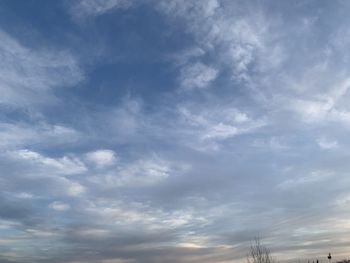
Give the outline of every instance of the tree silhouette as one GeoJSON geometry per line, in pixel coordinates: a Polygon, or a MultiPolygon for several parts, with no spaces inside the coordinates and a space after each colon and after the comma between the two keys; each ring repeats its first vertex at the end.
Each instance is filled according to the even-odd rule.
{"type": "Polygon", "coordinates": [[[271,255],[271,253],[269,249],[262,244],[261,243],[260,238],[255,238],[250,247],[250,250],[248,255],[247,258],[248,263],[274,263],[274,261],[271,255]]]}

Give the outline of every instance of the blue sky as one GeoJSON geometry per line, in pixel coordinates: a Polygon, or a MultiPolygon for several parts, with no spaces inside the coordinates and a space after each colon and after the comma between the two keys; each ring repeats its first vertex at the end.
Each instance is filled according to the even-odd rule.
{"type": "Polygon", "coordinates": [[[78,263],[145,263],[244,262],[251,240],[259,235],[278,260],[319,259],[324,263],[330,250],[339,259],[348,256],[350,225],[349,156],[350,106],[346,103],[350,98],[350,36],[349,3],[345,1],[318,1],[144,0],[79,0],[73,1],[1,0],[0,8],[0,262],[25,263],[37,262],[78,263]]]}

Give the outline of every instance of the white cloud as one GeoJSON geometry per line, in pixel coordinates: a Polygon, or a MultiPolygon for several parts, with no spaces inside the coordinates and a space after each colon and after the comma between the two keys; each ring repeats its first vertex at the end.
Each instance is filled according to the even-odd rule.
{"type": "Polygon", "coordinates": [[[52,173],[56,173],[65,175],[78,174],[82,173],[87,171],[87,169],[83,163],[79,159],[71,157],[66,156],[59,158],[53,158],[47,157],[36,152],[25,149],[11,152],[11,156],[15,158],[23,160],[43,168],[43,169],[47,169],[52,173]]]}
{"type": "Polygon", "coordinates": [[[327,150],[339,148],[337,147],[339,146],[337,141],[335,140],[330,140],[326,138],[322,137],[322,138],[317,139],[317,142],[320,148],[323,149],[327,150]]]}
{"type": "Polygon", "coordinates": [[[87,153],[86,156],[87,160],[94,163],[97,167],[101,167],[110,166],[116,163],[117,159],[114,151],[106,149],[102,149],[100,150],[99,150],[87,153]]]}
{"type": "Polygon", "coordinates": [[[228,61],[232,66],[234,70],[234,74],[238,79],[243,80],[250,80],[249,66],[254,62],[258,62],[258,54],[263,47],[263,41],[262,36],[265,29],[264,21],[261,21],[258,15],[258,19],[262,24],[260,28],[255,24],[251,24],[253,22],[242,19],[234,22],[232,27],[232,21],[227,21],[220,27],[221,29],[219,35],[222,40],[220,41],[227,41],[227,49],[225,52],[228,57],[232,62],[228,61]],[[231,37],[228,40],[226,34],[231,37]],[[224,32],[224,30],[228,30],[228,32],[224,32]]]}
{"type": "Polygon", "coordinates": [[[16,195],[16,196],[21,199],[32,199],[33,197],[34,196],[30,193],[24,192],[22,192],[16,195]]]}
{"type": "Polygon", "coordinates": [[[70,86],[74,85],[83,79],[83,74],[79,67],[78,63],[74,57],[68,52],[63,50],[43,49],[31,49],[24,46],[15,39],[6,33],[0,30],[0,56],[2,61],[0,67],[0,103],[10,104],[19,106],[23,106],[35,104],[40,104],[52,102],[55,98],[50,89],[65,86],[70,86]]]}
{"type": "Polygon", "coordinates": [[[334,174],[332,172],[328,171],[317,170],[307,174],[295,177],[296,178],[289,179],[283,182],[277,186],[278,188],[283,189],[287,189],[295,187],[299,187],[305,185],[324,181],[334,174]]]}
{"type": "MultiPolygon", "coordinates": [[[[176,0],[174,1],[161,1],[159,5],[159,9],[170,17],[185,21],[188,31],[194,35],[198,46],[196,48],[203,51],[203,55],[208,54],[212,54],[217,64],[229,67],[232,71],[233,78],[240,81],[249,81],[251,80],[249,67],[253,65],[253,63],[266,58],[270,61],[280,61],[275,57],[271,58],[271,47],[265,47],[265,34],[268,28],[268,24],[262,14],[259,10],[255,10],[254,17],[244,16],[238,13],[233,13],[236,8],[236,4],[227,2],[225,3],[214,0],[192,1],[176,0]]],[[[274,54],[279,54],[278,49],[274,49],[274,54]]],[[[266,63],[260,63],[261,66],[266,63]]],[[[268,66],[272,66],[270,62],[268,66]]]]}
{"type": "Polygon", "coordinates": [[[60,235],[54,230],[44,230],[34,229],[30,228],[25,230],[26,233],[30,234],[30,236],[37,238],[52,238],[57,237],[60,235]]]}
{"type": "Polygon", "coordinates": [[[123,224],[128,224],[131,222],[135,223],[136,222],[141,222],[144,224],[149,224],[157,220],[157,215],[158,211],[153,211],[156,213],[149,213],[146,208],[143,204],[132,203],[126,204],[120,201],[110,201],[108,202],[104,200],[100,200],[89,204],[90,206],[86,208],[87,211],[99,217],[106,222],[110,222],[112,221],[116,223],[123,224]]]}
{"type": "Polygon", "coordinates": [[[91,176],[89,180],[104,187],[143,187],[152,186],[162,182],[172,175],[182,174],[186,171],[190,169],[190,166],[181,163],[173,162],[168,161],[163,159],[156,156],[151,157],[124,163],[122,162],[118,162],[118,167],[114,167],[114,169],[104,173],[99,174],[95,176],[91,176]]]}
{"type": "Polygon", "coordinates": [[[213,16],[217,10],[220,6],[219,0],[205,0],[198,2],[189,1],[183,0],[175,0],[171,1],[159,1],[159,8],[164,12],[171,15],[178,17],[182,17],[188,15],[190,15],[189,19],[200,19],[200,17],[205,17],[205,18],[213,16]]]}
{"type": "MultiPolygon", "coordinates": [[[[325,90],[319,91],[314,95],[309,95],[309,91],[304,87],[302,90],[306,97],[312,97],[308,99],[300,99],[296,97],[292,96],[286,100],[289,102],[282,106],[297,113],[301,116],[302,120],[309,123],[315,123],[336,122],[348,126],[350,125],[350,110],[347,105],[345,101],[348,97],[347,94],[350,87],[350,82],[347,77],[341,81],[335,80],[339,83],[324,87],[325,90]]],[[[315,87],[310,86],[311,91],[315,87]]],[[[317,85],[317,83],[313,83],[313,85],[317,85]]]]}
{"type": "Polygon", "coordinates": [[[46,184],[48,185],[49,189],[42,189],[44,190],[46,195],[54,196],[59,197],[67,197],[65,196],[74,197],[78,197],[82,195],[87,192],[86,191],[87,189],[78,181],[73,180],[66,178],[62,176],[53,176],[50,178],[47,176],[48,170],[45,174],[45,172],[36,176],[42,179],[42,181],[47,183],[46,184]]]}
{"type": "MultiPolygon", "coordinates": [[[[119,225],[123,227],[130,227],[130,222],[139,227],[141,225],[144,230],[147,231],[165,229],[175,229],[191,225],[202,226],[206,225],[209,221],[201,214],[196,214],[196,211],[191,209],[180,209],[172,211],[169,211],[158,208],[152,207],[147,204],[138,202],[128,202],[105,199],[99,199],[88,203],[86,209],[84,210],[95,217],[97,216],[99,221],[103,221],[106,225],[112,223],[114,226],[119,225]]],[[[101,231],[92,231],[91,234],[99,234],[101,231]]],[[[108,232],[103,234],[108,235],[108,232]]]]}
{"type": "Polygon", "coordinates": [[[204,141],[211,140],[221,140],[230,138],[235,136],[253,131],[265,125],[264,120],[255,120],[247,116],[247,114],[229,106],[223,105],[215,108],[213,107],[209,110],[192,109],[183,106],[178,108],[179,115],[182,120],[183,121],[188,124],[188,130],[192,130],[196,137],[204,141]]]}
{"type": "Polygon", "coordinates": [[[57,211],[65,211],[70,209],[70,205],[59,201],[55,201],[49,204],[49,208],[50,208],[57,211]]]}
{"type": "Polygon", "coordinates": [[[131,165],[126,166],[126,168],[120,172],[120,176],[119,180],[122,185],[151,185],[159,182],[167,178],[171,174],[171,169],[169,165],[166,161],[156,158],[157,159],[142,160],[138,161],[131,165]]]}
{"type": "Polygon", "coordinates": [[[331,102],[327,101],[321,101],[295,100],[290,104],[289,104],[293,110],[300,114],[304,121],[309,122],[319,122],[324,120],[328,117],[333,105],[331,102]]]}
{"type": "Polygon", "coordinates": [[[75,1],[72,3],[71,10],[72,15],[76,17],[89,16],[89,15],[96,16],[112,11],[112,10],[122,8],[122,9],[130,7],[132,4],[133,0],[78,0],[80,1],[75,1]]]}
{"type": "Polygon", "coordinates": [[[60,180],[64,188],[65,193],[70,196],[77,196],[85,192],[86,190],[86,188],[79,183],[71,180],[69,180],[65,178],[60,178],[60,180]]]}
{"type": "Polygon", "coordinates": [[[74,142],[78,140],[82,137],[80,133],[72,128],[59,125],[50,125],[42,122],[29,124],[20,122],[14,123],[10,123],[2,122],[0,125],[0,146],[3,150],[7,149],[20,148],[24,148],[34,144],[57,145],[64,143],[70,143],[74,142]]]}
{"type": "Polygon", "coordinates": [[[198,88],[199,89],[207,88],[210,84],[211,82],[215,80],[218,74],[218,70],[198,62],[194,64],[190,64],[182,68],[181,71],[180,77],[181,87],[184,89],[189,90],[198,88]]]}
{"type": "Polygon", "coordinates": [[[162,181],[167,178],[171,174],[172,170],[169,164],[165,161],[158,158],[149,159],[139,160],[129,164],[123,164],[121,167],[114,171],[106,174],[102,174],[92,178],[91,180],[97,183],[105,185],[109,187],[135,186],[136,187],[153,185],[162,181]]]}
{"type": "Polygon", "coordinates": [[[32,141],[39,137],[37,137],[37,132],[33,127],[21,124],[17,124],[17,125],[10,123],[0,123],[0,145],[2,148],[7,147],[14,145],[20,145],[29,142],[34,142],[32,141]]]}
{"type": "Polygon", "coordinates": [[[335,203],[336,206],[342,209],[348,210],[350,207],[350,194],[346,193],[343,193],[341,194],[336,198],[335,203]]]}
{"type": "Polygon", "coordinates": [[[252,146],[260,148],[262,148],[268,151],[272,150],[277,151],[281,151],[290,149],[290,148],[283,140],[283,138],[273,137],[266,139],[257,139],[253,141],[252,146]]]}

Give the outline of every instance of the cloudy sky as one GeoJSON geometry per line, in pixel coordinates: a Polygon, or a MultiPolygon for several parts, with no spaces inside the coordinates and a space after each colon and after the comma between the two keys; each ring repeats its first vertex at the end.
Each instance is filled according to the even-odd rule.
{"type": "Polygon", "coordinates": [[[350,52],[350,1],[305,0],[291,1],[255,0],[246,1],[222,0],[104,0],[49,1],[42,0],[0,0],[0,263],[195,263],[244,262],[251,240],[259,235],[278,260],[319,258],[324,262],[329,251],[339,258],[348,256],[350,245],[350,138],[350,52]]]}

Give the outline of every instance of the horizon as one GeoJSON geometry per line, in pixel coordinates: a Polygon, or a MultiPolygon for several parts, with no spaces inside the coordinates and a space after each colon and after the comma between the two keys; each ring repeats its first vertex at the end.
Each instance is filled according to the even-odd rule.
{"type": "Polygon", "coordinates": [[[259,0],[244,1],[234,0],[0,0],[0,263],[7,263],[212,263],[245,262],[252,240],[258,236],[277,261],[306,262],[318,259],[326,263],[328,253],[332,252],[333,262],[350,258],[350,102],[350,38],[350,1],[305,0],[289,1],[259,0]]]}

